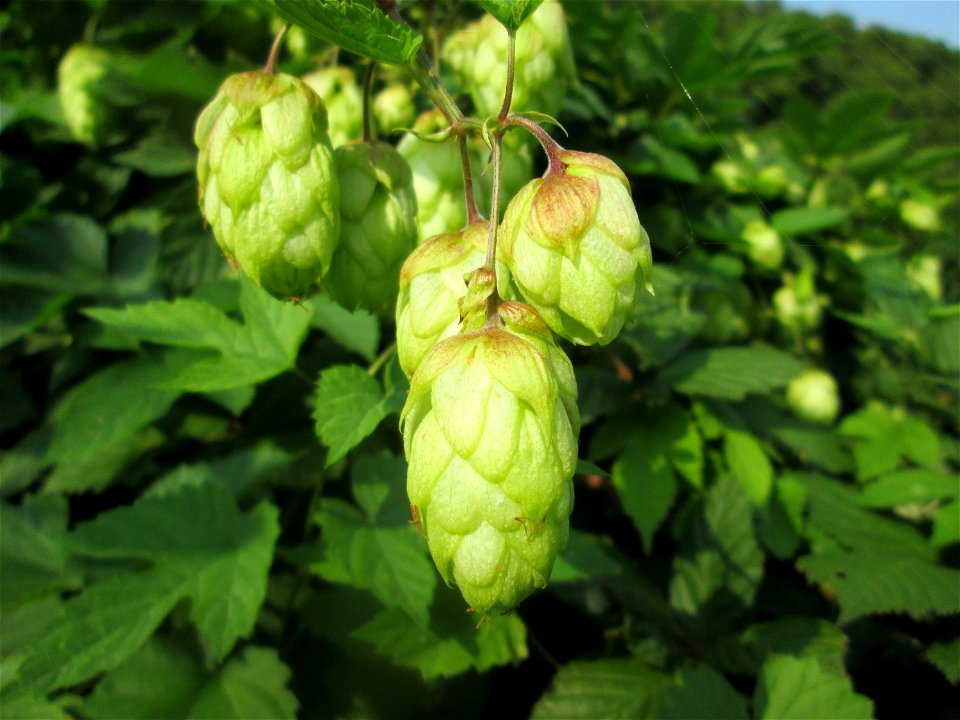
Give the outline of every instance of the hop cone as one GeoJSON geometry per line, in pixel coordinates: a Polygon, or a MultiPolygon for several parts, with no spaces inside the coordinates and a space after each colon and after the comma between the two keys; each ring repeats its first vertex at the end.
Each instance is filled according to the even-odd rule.
{"type": "MultiPolygon", "coordinates": [[[[548,0],[517,30],[515,45],[515,74],[511,109],[515,112],[530,110],[556,116],[562,104],[566,85],[575,78],[574,62],[564,12],[559,2],[548,0]]],[[[502,105],[507,71],[508,36],[502,24],[489,14],[451,37],[445,45],[443,57],[453,70],[461,86],[470,92],[478,114],[482,116],[496,114],[502,105]]]]}
{"type": "Polygon", "coordinates": [[[245,273],[278,299],[306,294],[326,271],[339,238],[339,187],[335,172],[332,149],[326,134],[326,114],[322,103],[315,93],[295,77],[279,74],[275,76],[262,72],[248,72],[230,76],[196,122],[195,141],[199,151],[198,168],[201,212],[213,229],[217,242],[228,258],[234,259],[245,273]]]}
{"type": "Polygon", "coordinates": [[[563,150],[559,156],[566,166],[561,172],[549,172],[547,177],[532,180],[510,202],[504,219],[499,245],[502,260],[507,264],[523,297],[536,308],[552,330],[578,344],[607,344],[616,336],[633,307],[640,276],[649,291],[652,256],[648,237],[641,225],[631,197],[627,178],[615,163],[600,155],[563,150]]]}
{"type": "Polygon", "coordinates": [[[58,68],[58,90],[60,101],[68,128],[75,139],[89,145],[97,145],[102,141],[110,123],[110,106],[103,100],[101,87],[111,72],[111,55],[103,49],[81,44],[73,46],[63,57],[58,68]]]}
{"type": "MultiPolygon", "coordinates": [[[[440,143],[423,140],[412,134],[406,134],[399,142],[397,148],[410,164],[418,205],[418,222],[422,239],[459,230],[466,225],[462,166],[457,143],[452,138],[440,143]]],[[[502,175],[502,197],[506,202],[532,175],[532,159],[529,147],[519,142],[519,132],[505,136],[502,175]]],[[[489,153],[479,138],[472,138],[468,147],[476,202],[481,213],[486,214],[490,208],[492,172],[483,173],[489,153]]],[[[415,123],[414,130],[425,135],[441,131],[448,126],[439,111],[433,110],[422,114],[415,123]]]]}
{"type": "Polygon", "coordinates": [[[373,106],[378,128],[383,135],[392,135],[397,129],[409,127],[414,121],[416,113],[413,94],[406,84],[394,83],[380,91],[373,100],[373,106]]]}
{"type": "MultiPolygon", "coordinates": [[[[482,220],[472,224],[462,231],[440,234],[429,239],[417,248],[406,260],[400,274],[400,285],[396,316],[397,328],[397,352],[402,369],[410,378],[427,352],[440,341],[459,332],[462,311],[461,303],[467,292],[467,276],[485,263],[489,229],[489,222],[482,220]]],[[[502,295],[507,295],[508,271],[498,262],[497,273],[502,295]]]]}
{"type": "Polygon", "coordinates": [[[503,327],[486,327],[446,339],[429,351],[416,373],[401,418],[408,463],[408,496],[416,509],[432,555],[445,582],[458,585],[467,603],[481,615],[509,611],[536,589],[546,586],[555,558],[566,543],[573,500],[572,479],[576,461],[579,418],[576,408],[576,384],[571,366],[531,307],[514,303],[504,303],[503,327]]]}
{"type": "Polygon", "coordinates": [[[325,285],[331,296],[339,303],[349,308],[362,307],[372,311],[391,310],[397,294],[400,266],[417,244],[416,201],[410,169],[403,157],[390,145],[380,142],[373,143],[357,142],[338,147],[334,153],[341,191],[340,197],[341,230],[340,243],[334,255],[325,285]]]}
{"type": "Polygon", "coordinates": [[[837,384],[833,376],[819,369],[811,368],[804,371],[790,382],[787,389],[787,400],[792,410],[797,416],[814,423],[828,425],[834,422],[840,410],[840,400],[837,384]]]}
{"type": "Polygon", "coordinates": [[[352,69],[338,66],[323,69],[307,75],[302,78],[305,83],[318,94],[327,110],[328,124],[328,132],[332,146],[337,147],[362,136],[363,108],[363,96],[352,69]]]}

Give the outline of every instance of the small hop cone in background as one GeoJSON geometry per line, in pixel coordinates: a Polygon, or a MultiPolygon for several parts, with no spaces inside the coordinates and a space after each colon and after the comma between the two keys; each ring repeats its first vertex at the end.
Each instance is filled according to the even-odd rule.
{"type": "Polygon", "coordinates": [[[532,307],[509,302],[501,304],[501,326],[486,326],[448,338],[431,349],[412,378],[410,393],[401,416],[406,456],[409,464],[407,488],[410,502],[415,506],[431,553],[444,580],[458,586],[470,607],[482,616],[510,611],[528,595],[547,584],[555,558],[566,544],[573,501],[572,477],[576,465],[579,418],[576,406],[576,384],[572,367],[532,307]]]}
{"type": "Polygon", "coordinates": [[[63,57],[58,68],[58,94],[67,125],[74,138],[80,142],[93,146],[100,144],[109,128],[112,110],[102,96],[102,86],[111,73],[112,57],[106,50],[88,45],[79,44],[73,46],[63,57]]]}
{"type": "Polygon", "coordinates": [[[378,128],[382,135],[391,135],[399,129],[410,127],[415,120],[416,112],[413,93],[407,85],[400,83],[393,83],[382,90],[374,97],[373,106],[378,128]]]}
{"type": "Polygon", "coordinates": [[[328,268],[340,235],[339,189],[330,142],[326,133],[326,113],[320,98],[296,77],[256,71],[232,75],[223,83],[217,96],[202,112],[196,124],[195,141],[199,151],[197,170],[201,211],[226,256],[236,261],[242,271],[276,298],[285,299],[308,294],[328,268]]]}
{"type": "Polygon", "coordinates": [[[787,389],[787,401],[796,416],[817,424],[830,425],[836,420],[840,409],[840,402],[838,386],[833,376],[824,371],[812,368],[804,371],[790,382],[787,389]]]}
{"type": "Polygon", "coordinates": [[[498,250],[524,299],[536,308],[551,330],[579,345],[606,344],[614,339],[633,309],[640,282],[652,292],[651,277],[652,255],[648,236],[641,225],[631,197],[628,180],[617,165],[603,156],[561,149],[558,157],[565,166],[560,172],[548,172],[547,177],[531,180],[510,202],[503,222],[498,250]]]}
{"type": "MultiPolygon", "coordinates": [[[[517,30],[515,45],[515,73],[511,108],[515,113],[531,110],[555,116],[560,110],[566,90],[565,86],[575,80],[574,61],[564,12],[560,2],[546,0],[517,30]]],[[[490,15],[486,16],[450,37],[444,47],[443,58],[452,69],[461,87],[469,90],[477,113],[482,116],[496,115],[502,104],[507,71],[508,35],[502,24],[490,15]]]]}
{"type": "Polygon", "coordinates": [[[334,152],[340,188],[341,237],[324,284],[331,296],[340,304],[349,308],[362,307],[373,312],[392,312],[398,289],[398,277],[401,265],[416,245],[418,236],[416,223],[417,207],[410,169],[403,157],[390,145],[380,142],[357,142],[339,146],[334,152]]]}
{"type": "Polygon", "coordinates": [[[747,255],[754,264],[760,268],[771,270],[776,270],[782,265],[785,253],[783,241],[778,231],[762,220],[753,220],[746,224],[741,234],[741,238],[745,245],[747,255]]]}
{"type": "Polygon", "coordinates": [[[334,148],[361,137],[363,121],[363,94],[354,73],[350,68],[338,66],[327,68],[305,75],[302,79],[322,100],[327,111],[329,139],[334,148]]]}

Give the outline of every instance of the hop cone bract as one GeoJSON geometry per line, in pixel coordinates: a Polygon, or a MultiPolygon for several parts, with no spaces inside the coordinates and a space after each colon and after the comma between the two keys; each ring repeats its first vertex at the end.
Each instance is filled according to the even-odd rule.
{"type": "Polygon", "coordinates": [[[334,152],[340,186],[341,237],[324,284],[332,297],[347,308],[363,307],[371,311],[392,310],[397,295],[400,266],[417,244],[416,201],[410,169],[403,157],[390,144],[355,142],[338,147],[334,152]]]}
{"type": "MultiPolygon", "coordinates": [[[[562,104],[566,86],[576,75],[564,10],[558,1],[547,0],[517,30],[515,45],[515,73],[511,109],[515,112],[530,110],[556,116],[562,104]]],[[[508,35],[502,24],[489,14],[482,19],[450,37],[445,46],[443,57],[454,71],[462,87],[469,91],[479,116],[494,115],[502,105],[507,71],[508,35]]]]}
{"type": "Polygon", "coordinates": [[[409,464],[407,490],[438,568],[446,583],[456,583],[470,607],[482,615],[510,610],[533,591],[546,585],[556,556],[566,543],[573,500],[572,476],[576,465],[579,418],[575,406],[576,386],[571,363],[554,344],[549,332],[529,306],[507,302],[503,327],[486,327],[445,339],[427,354],[412,380],[410,392],[401,417],[406,454],[409,464]]]}
{"type": "Polygon", "coordinates": [[[194,138],[199,151],[197,168],[201,210],[225,255],[237,262],[243,271],[278,299],[299,296],[309,292],[328,267],[339,238],[339,190],[330,143],[326,133],[326,112],[318,96],[298,79],[287,75],[247,72],[230,76],[198,118],[194,138]]]}
{"type": "Polygon", "coordinates": [[[648,236],[640,224],[631,196],[627,178],[616,164],[601,155],[563,150],[559,155],[566,168],[531,181],[513,198],[506,211],[499,243],[499,251],[524,299],[535,307],[553,331],[578,344],[606,344],[612,341],[633,309],[639,279],[650,289],[652,257],[648,236]]]}

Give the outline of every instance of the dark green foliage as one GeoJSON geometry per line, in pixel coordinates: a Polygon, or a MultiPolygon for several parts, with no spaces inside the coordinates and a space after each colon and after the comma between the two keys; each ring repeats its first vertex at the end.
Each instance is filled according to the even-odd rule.
{"type": "MultiPolygon", "coordinates": [[[[775,3],[566,2],[579,78],[559,116],[571,149],[603,153],[623,167],[654,249],[654,296],[644,297],[618,339],[604,348],[568,348],[578,378],[583,426],[571,536],[546,589],[480,629],[455,590],[441,583],[408,509],[398,415],[409,385],[392,352],[393,322],[341,308],[323,293],[297,304],[276,301],[230,270],[198,212],[192,122],[227,74],[262,66],[274,31],[270,5],[287,15],[336,6],[332,0],[251,4],[17,0],[0,17],[0,568],[0,715],[7,717],[612,717],[716,718],[955,717],[960,650],[960,260],[959,55],[941,45],[883,30],[856,31],[848,20],[783,13],[775,3]],[[111,52],[116,72],[98,97],[110,107],[111,130],[94,149],[73,141],[56,94],[57,64],[81,40],[111,52]],[[816,425],[793,414],[784,390],[807,366],[826,370],[839,382],[839,418],[816,425]],[[779,237],[780,258],[761,254],[749,239],[759,230],[779,237]]],[[[384,29],[398,27],[367,0],[351,0],[354,23],[313,25],[398,62],[480,10],[468,3],[457,17],[442,3],[399,3],[414,27],[379,45],[363,18],[384,29]]],[[[294,74],[311,70],[329,48],[315,37],[280,68],[294,74]]],[[[506,16],[537,4],[490,0],[506,16]]],[[[359,67],[362,61],[341,52],[339,63],[359,67]]]]}

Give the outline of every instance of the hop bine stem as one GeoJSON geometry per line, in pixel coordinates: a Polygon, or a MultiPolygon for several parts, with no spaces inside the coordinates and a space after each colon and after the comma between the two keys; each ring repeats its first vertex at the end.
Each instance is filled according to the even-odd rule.
{"type": "Polygon", "coordinates": [[[270,75],[275,75],[277,70],[278,60],[280,50],[282,42],[286,34],[290,27],[290,23],[285,23],[275,37],[270,50],[267,61],[263,71],[270,75]]]}
{"type": "Polygon", "coordinates": [[[548,177],[562,172],[568,166],[560,157],[560,153],[564,150],[540,125],[529,119],[519,115],[511,115],[502,123],[508,127],[513,126],[522,127],[534,135],[540,143],[548,158],[549,165],[544,177],[548,177]]]}
{"type": "Polygon", "coordinates": [[[371,119],[371,98],[373,81],[376,62],[371,61],[368,66],[364,76],[363,93],[363,111],[362,142],[367,143],[372,142],[371,119]]]}

